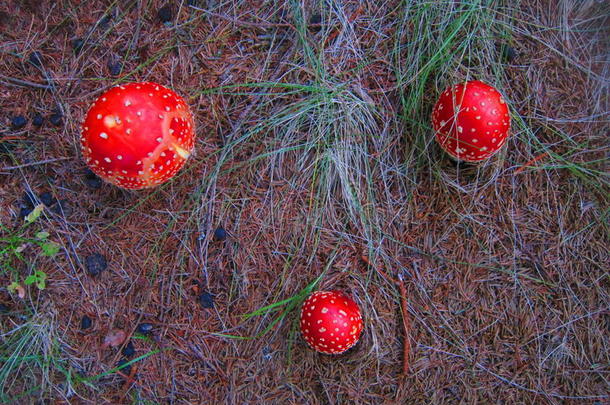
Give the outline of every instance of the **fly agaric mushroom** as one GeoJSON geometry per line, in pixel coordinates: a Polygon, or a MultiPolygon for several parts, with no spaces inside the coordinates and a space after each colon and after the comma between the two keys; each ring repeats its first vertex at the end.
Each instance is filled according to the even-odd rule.
{"type": "Polygon", "coordinates": [[[448,154],[457,159],[468,162],[477,162],[488,158],[494,154],[503,146],[507,139],[510,126],[510,120],[508,107],[502,96],[495,88],[480,81],[475,80],[458,84],[445,90],[440,97],[433,110],[432,117],[433,127],[436,133],[436,139],[440,145],[448,154]]]}
{"type": "Polygon", "coordinates": [[[104,93],[92,104],[82,125],[81,147],[84,158],[91,169],[103,179],[118,186],[130,189],[139,189],[156,186],[170,179],[181,169],[193,149],[195,137],[193,118],[188,106],[182,98],[173,91],[158,84],[150,82],[126,84],[114,87],[104,93]]]}
{"type": "Polygon", "coordinates": [[[358,341],[363,328],[363,323],[358,305],[349,297],[338,291],[319,291],[310,295],[304,302],[301,309],[300,326],[302,335],[311,348],[319,352],[327,354],[340,354],[352,347],[358,341]]]}

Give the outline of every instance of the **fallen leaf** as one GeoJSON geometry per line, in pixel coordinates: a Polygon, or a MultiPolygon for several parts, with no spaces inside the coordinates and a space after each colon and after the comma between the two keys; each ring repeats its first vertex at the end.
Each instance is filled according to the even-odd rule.
{"type": "Polygon", "coordinates": [[[6,288],[10,291],[8,292],[17,292],[18,295],[22,300],[25,296],[25,289],[18,283],[17,282],[13,282],[6,288]]]}
{"type": "Polygon", "coordinates": [[[41,232],[36,233],[35,237],[40,240],[48,238],[48,236],[50,236],[49,232],[43,231],[39,231],[41,232]]]}
{"type": "Polygon", "coordinates": [[[30,224],[35,221],[39,218],[44,208],[44,204],[41,203],[36,206],[24,219],[24,221],[28,224],[30,224]]]}
{"type": "Polygon", "coordinates": [[[112,347],[116,347],[120,345],[124,342],[126,338],[126,334],[123,330],[117,329],[113,329],[108,333],[104,339],[103,345],[102,346],[102,350],[110,346],[112,347]]]}
{"type": "Polygon", "coordinates": [[[15,249],[16,254],[17,253],[21,253],[24,252],[28,245],[28,243],[24,243],[15,249]]]}
{"type": "Polygon", "coordinates": [[[53,256],[58,253],[60,249],[59,245],[53,242],[46,242],[40,245],[44,256],[53,256]]]}

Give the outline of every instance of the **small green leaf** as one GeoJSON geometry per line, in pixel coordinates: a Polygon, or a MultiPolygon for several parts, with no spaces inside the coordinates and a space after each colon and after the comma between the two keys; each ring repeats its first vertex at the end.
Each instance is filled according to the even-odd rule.
{"type": "Polygon", "coordinates": [[[32,274],[34,275],[30,275],[24,280],[24,284],[26,285],[30,285],[36,282],[37,282],[38,279],[36,275],[32,274]]]}
{"type": "Polygon", "coordinates": [[[35,237],[40,240],[43,240],[47,238],[50,234],[48,232],[44,231],[39,231],[41,232],[36,233],[35,237]]]}
{"type": "Polygon", "coordinates": [[[47,277],[46,273],[43,272],[43,271],[37,270],[33,274],[29,276],[24,280],[24,284],[29,285],[33,284],[35,283],[38,289],[42,290],[46,287],[46,283],[45,281],[47,277]]]}
{"type": "Polygon", "coordinates": [[[20,284],[16,282],[12,282],[7,288],[9,291],[9,292],[13,293],[18,290],[21,286],[20,284]]]}
{"type": "Polygon", "coordinates": [[[44,204],[41,203],[34,207],[33,211],[25,217],[25,220],[26,224],[30,224],[35,221],[39,218],[44,208],[44,204]]]}
{"type": "Polygon", "coordinates": [[[48,256],[53,256],[58,253],[60,249],[60,245],[57,244],[53,242],[46,242],[40,245],[40,246],[43,252],[43,255],[48,256]]]}

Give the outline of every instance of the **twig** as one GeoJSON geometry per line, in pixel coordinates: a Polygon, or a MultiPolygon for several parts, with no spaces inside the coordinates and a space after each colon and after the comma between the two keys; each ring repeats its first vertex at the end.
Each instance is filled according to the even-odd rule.
{"type": "Polygon", "coordinates": [[[199,11],[211,16],[221,18],[230,22],[237,25],[248,26],[259,28],[284,27],[288,27],[293,29],[296,31],[294,25],[287,23],[279,23],[259,22],[261,23],[240,20],[235,18],[218,13],[212,12],[208,10],[194,6],[189,7],[193,9],[199,11]]]}
{"type": "Polygon", "coordinates": [[[15,166],[9,166],[1,168],[0,171],[9,170],[21,169],[22,168],[51,163],[70,159],[69,157],[62,157],[60,158],[56,158],[39,161],[15,166]]]}
{"type": "Polygon", "coordinates": [[[142,4],[141,0],[138,3],[137,15],[138,15],[136,23],[136,29],[130,44],[129,47],[130,50],[134,50],[136,47],[139,39],[141,28],[142,5],[142,4]]]}
{"type": "Polygon", "coordinates": [[[135,382],[135,376],[137,369],[137,365],[134,364],[133,367],[131,367],[129,375],[127,376],[119,371],[116,372],[118,373],[125,378],[125,382],[123,386],[123,391],[127,391],[131,384],[135,382]]]}
{"type": "MultiPolygon", "coordinates": [[[[42,89],[46,90],[50,90],[54,87],[53,86],[36,83],[16,78],[0,75],[0,78],[9,82],[15,85],[26,87],[30,87],[42,89]]],[[[9,83],[4,83],[7,84],[9,83]]]]}
{"type": "Polygon", "coordinates": [[[409,332],[410,330],[410,320],[408,312],[407,303],[407,292],[405,284],[403,279],[402,274],[399,274],[399,279],[398,284],[400,292],[401,298],[401,307],[403,326],[404,331],[403,350],[403,375],[408,375],[409,369],[409,361],[411,348],[409,332]]]}
{"type": "Polygon", "coordinates": [[[525,170],[525,169],[529,167],[534,163],[538,161],[544,157],[548,155],[548,154],[549,153],[545,152],[539,155],[522,165],[517,169],[515,170],[514,174],[518,174],[525,170]]]}

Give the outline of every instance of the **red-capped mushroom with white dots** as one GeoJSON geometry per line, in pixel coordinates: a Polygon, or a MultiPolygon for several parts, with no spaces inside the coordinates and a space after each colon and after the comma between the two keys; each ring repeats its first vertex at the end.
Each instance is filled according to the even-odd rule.
{"type": "Polygon", "coordinates": [[[90,168],[103,179],[118,186],[130,189],[139,189],[156,186],[172,178],[183,166],[190,155],[194,146],[195,136],[193,117],[188,106],[182,98],[173,91],[161,85],[150,82],[124,84],[111,88],[100,96],[91,106],[82,125],[81,145],[83,156],[90,168]]]}
{"type": "Polygon", "coordinates": [[[506,142],[510,128],[510,122],[509,109],[502,96],[495,88],[480,81],[474,80],[452,86],[444,91],[433,109],[432,122],[436,135],[436,139],[440,145],[448,154],[457,159],[468,162],[477,162],[487,159],[497,152],[506,142]]]}
{"type": "Polygon", "coordinates": [[[342,292],[334,291],[319,291],[310,295],[303,303],[301,311],[300,324],[301,333],[310,347],[319,352],[327,354],[339,354],[345,352],[357,343],[363,329],[363,323],[359,307],[353,300],[342,292]]]}

